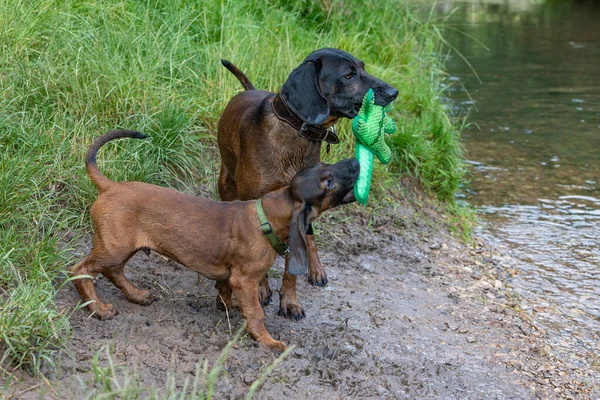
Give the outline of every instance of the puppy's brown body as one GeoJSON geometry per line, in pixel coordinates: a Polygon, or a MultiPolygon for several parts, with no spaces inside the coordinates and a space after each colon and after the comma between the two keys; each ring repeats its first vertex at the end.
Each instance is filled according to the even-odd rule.
{"type": "MultiPolygon", "coordinates": [[[[300,136],[298,130],[278,117],[272,105],[276,98],[276,93],[256,90],[245,74],[227,60],[222,63],[238,78],[246,90],[231,99],[220,118],[217,138],[222,161],[219,180],[219,196],[226,201],[255,199],[289,184],[296,173],[319,162],[320,158],[321,141],[308,140],[300,136]]],[[[370,87],[375,91],[376,102],[384,107],[397,96],[398,91],[388,84],[370,75],[365,71],[363,63],[348,53],[335,49],[321,49],[310,54],[290,75],[277,95],[288,110],[308,126],[328,128],[335,124],[339,118],[352,118],[356,116],[366,93],[370,87]]],[[[304,312],[296,296],[296,276],[289,273],[287,262],[280,294],[280,314],[295,319],[304,318],[304,312]]],[[[327,277],[318,257],[314,236],[310,230],[307,236],[308,258],[308,278],[310,282],[321,286],[327,284],[327,277]]],[[[266,278],[261,281],[260,296],[262,304],[269,302],[271,292],[266,278]]]]}
{"type": "MultiPolygon", "coordinates": [[[[274,261],[276,254],[261,230],[255,201],[216,202],[181,193],[174,190],[140,182],[113,182],[101,174],[96,165],[95,154],[104,143],[120,137],[144,138],[140,133],[129,131],[114,131],[101,136],[92,146],[86,158],[88,174],[99,190],[99,196],[92,206],[91,215],[95,233],[91,255],[71,269],[73,275],[89,275],[94,277],[100,272],[124,292],[131,301],[144,305],[150,304],[156,299],[149,291],[136,288],[124,275],[124,265],[139,249],[156,251],[217,282],[221,301],[228,307],[233,307],[232,291],[247,323],[247,329],[260,343],[269,348],[280,351],[285,348],[284,342],[273,340],[264,326],[264,314],[258,299],[258,285],[274,261]]],[[[356,160],[347,161],[331,166],[319,165],[297,176],[290,186],[263,196],[263,207],[274,231],[281,240],[290,240],[290,250],[296,262],[306,263],[305,233],[307,224],[326,209],[351,200],[347,195],[356,179],[358,168],[356,160]],[[335,181],[335,188],[323,188],[322,179],[335,181]]],[[[107,319],[116,315],[117,311],[112,305],[102,303],[98,297],[92,279],[80,278],[73,281],[84,301],[92,301],[88,307],[99,319],[107,319]]]]}

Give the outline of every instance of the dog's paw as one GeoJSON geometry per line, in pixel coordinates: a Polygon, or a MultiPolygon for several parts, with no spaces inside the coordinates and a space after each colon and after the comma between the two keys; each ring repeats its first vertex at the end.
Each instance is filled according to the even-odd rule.
{"type": "Polygon", "coordinates": [[[308,282],[314,286],[315,285],[321,287],[327,286],[328,280],[327,276],[325,272],[321,267],[321,271],[308,271],[308,282]]]}
{"type": "Polygon", "coordinates": [[[273,339],[271,343],[265,344],[265,347],[272,351],[280,353],[284,351],[287,347],[285,343],[282,341],[274,340],[273,339]]]}
{"type": "Polygon", "coordinates": [[[100,320],[107,320],[111,319],[116,316],[118,312],[115,307],[111,304],[101,304],[96,306],[94,310],[93,316],[99,319],[100,320]]]}
{"type": "Polygon", "coordinates": [[[327,276],[323,267],[320,261],[316,257],[311,259],[309,262],[308,275],[308,282],[314,286],[315,285],[322,287],[326,286],[328,282],[327,276]]]}
{"type": "Polygon", "coordinates": [[[140,290],[138,294],[135,299],[131,300],[138,304],[143,306],[147,306],[153,303],[155,301],[159,299],[149,291],[147,290],[140,290]]]}
{"type": "Polygon", "coordinates": [[[267,285],[268,286],[259,285],[258,289],[259,299],[260,304],[264,307],[265,306],[269,305],[272,301],[272,292],[269,286],[267,285]]]}
{"type": "Polygon", "coordinates": [[[280,307],[278,313],[278,315],[298,321],[306,317],[306,315],[303,309],[300,304],[296,301],[287,301],[285,297],[286,296],[282,296],[280,300],[280,307]]]}

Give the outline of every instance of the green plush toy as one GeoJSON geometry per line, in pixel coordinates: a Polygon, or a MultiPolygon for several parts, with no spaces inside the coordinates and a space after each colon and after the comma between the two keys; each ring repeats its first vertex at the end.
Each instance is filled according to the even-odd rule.
{"type": "Polygon", "coordinates": [[[384,133],[391,134],[396,131],[396,125],[394,121],[386,115],[389,110],[390,106],[382,107],[375,104],[374,93],[371,88],[365,95],[359,114],[354,119],[352,123],[352,129],[356,139],[356,143],[355,156],[358,160],[360,165],[360,172],[359,177],[354,187],[354,193],[355,197],[359,203],[366,205],[370,189],[373,167],[373,158],[375,153],[382,164],[390,163],[392,152],[385,142],[384,137],[384,133]]]}

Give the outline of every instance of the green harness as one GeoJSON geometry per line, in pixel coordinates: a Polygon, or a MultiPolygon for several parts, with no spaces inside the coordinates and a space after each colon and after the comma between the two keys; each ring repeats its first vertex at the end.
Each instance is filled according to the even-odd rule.
{"type": "Polygon", "coordinates": [[[260,226],[263,233],[267,238],[269,242],[272,247],[280,256],[284,258],[288,255],[289,251],[288,245],[279,239],[274,232],[270,223],[267,218],[262,205],[262,198],[257,200],[256,205],[256,210],[261,224],[260,226]]]}

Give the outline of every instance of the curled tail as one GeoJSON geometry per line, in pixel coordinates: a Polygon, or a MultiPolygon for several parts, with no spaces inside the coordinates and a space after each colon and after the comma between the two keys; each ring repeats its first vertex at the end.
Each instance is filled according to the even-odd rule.
{"type": "Polygon", "coordinates": [[[245,90],[255,90],[255,88],[251,82],[245,74],[234,65],[230,62],[227,60],[221,59],[221,61],[222,65],[235,75],[238,80],[240,81],[243,86],[245,90]]]}
{"type": "Polygon", "coordinates": [[[135,131],[123,130],[114,130],[116,131],[111,131],[101,136],[94,141],[87,152],[85,159],[85,163],[88,175],[99,191],[102,191],[111,181],[100,172],[96,163],[96,155],[101,146],[114,139],[127,137],[139,139],[147,138],[144,134],[135,131]]]}

